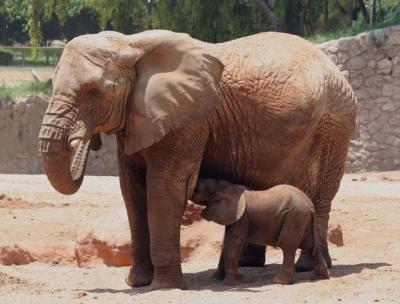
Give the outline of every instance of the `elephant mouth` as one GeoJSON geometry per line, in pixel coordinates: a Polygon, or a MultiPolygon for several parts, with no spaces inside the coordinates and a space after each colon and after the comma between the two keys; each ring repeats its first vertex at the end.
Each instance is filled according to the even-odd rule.
{"type": "Polygon", "coordinates": [[[204,220],[205,219],[207,221],[213,221],[212,216],[211,217],[209,210],[208,212],[207,208],[203,210],[202,210],[201,214],[204,220]]]}

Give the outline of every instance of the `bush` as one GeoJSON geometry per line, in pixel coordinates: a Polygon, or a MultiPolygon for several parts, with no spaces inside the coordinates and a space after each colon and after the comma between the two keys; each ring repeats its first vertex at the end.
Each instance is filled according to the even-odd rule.
{"type": "Polygon", "coordinates": [[[0,48],[0,65],[8,65],[12,64],[13,60],[13,54],[10,52],[5,50],[1,50],[0,48]]]}

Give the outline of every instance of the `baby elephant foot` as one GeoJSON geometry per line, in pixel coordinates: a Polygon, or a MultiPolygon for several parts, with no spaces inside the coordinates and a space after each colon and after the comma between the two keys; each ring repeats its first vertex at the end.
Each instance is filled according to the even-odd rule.
{"type": "Polygon", "coordinates": [[[278,284],[282,284],[286,285],[293,284],[294,282],[293,275],[287,274],[280,272],[282,273],[280,273],[274,277],[273,282],[273,283],[278,284]]]}
{"type": "Polygon", "coordinates": [[[328,270],[325,272],[319,272],[317,273],[315,272],[312,274],[310,279],[314,281],[315,280],[323,280],[330,279],[330,274],[328,270]]]}
{"type": "Polygon", "coordinates": [[[150,285],[152,281],[154,273],[152,265],[135,265],[130,268],[130,269],[128,274],[125,279],[126,284],[132,287],[140,287],[150,285]]]}
{"type": "Polygon", "coordinates": [[[238,278],[234,278],[230,277],[231,278],[225,278],[222,283],[223,285],[228,286],[235,286],[240,284],[240,280],[238,278]]]}

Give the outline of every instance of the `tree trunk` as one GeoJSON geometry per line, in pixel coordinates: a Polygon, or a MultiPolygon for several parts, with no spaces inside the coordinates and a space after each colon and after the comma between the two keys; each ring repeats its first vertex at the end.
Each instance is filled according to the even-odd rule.
{"type": "Polygon", "coordinates": [[[353,17],[353,0],[347,0],[346,11],[347,20],[349,25],[352,25],[353,17]]]}
{"type": "Polygon", "coordinates": [[[329,7],[328,0],[324,0],[324,28],[327,29],[328,27],[329,10],[329,7]]]}
{"type": "Polygon", "coordinates": [[[285,15],[285,20],[286,28],[287,32],[301,36],[303,33],[303,9],[304,9],[303,5],[302,0],[287,0],[286,4],[285,15]]]}
{"type": "Polygon", "coordinates": [[[371,15],[370,20],[370,24],[375,24],[376,22],[376,8],[377,4],[376,2],[378,1],[374,0],[370,0],[371,12],[370,10],[371,15]]]}
{"type": "Polygon", "coordinates": [[[265,14],[268,21],[273,31],[279,31],[280,29],[280,25],[278,17],[276,15],[274,10],[275,6],[275,0],[256,0],[256,2],[265,14]]]}
{"type": "Polygon", "coordinates": [[[363,0],[358,0],[359,5],[365,21],[368,25],[370,22],[370,17],[368,13],[368,11],[363,0]]]}

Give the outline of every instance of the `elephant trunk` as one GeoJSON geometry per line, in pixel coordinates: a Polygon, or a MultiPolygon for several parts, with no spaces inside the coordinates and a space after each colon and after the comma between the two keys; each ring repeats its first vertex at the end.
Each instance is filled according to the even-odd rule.
{"type": "Polygon", "coordinates": [[[72,118],[76,117],[73,112],[67,111],[65,103],[54,101],[52,100],[46,112],[39,135],[39,150],[46,174],[53,187],[59,192],[66,195],[74,194],[80,187],[82,183],[84,175],[87,159],[89,153],[90,137],[84,136],[77,137],[71,141],[70,132],[74,124],[72,118]]]}

